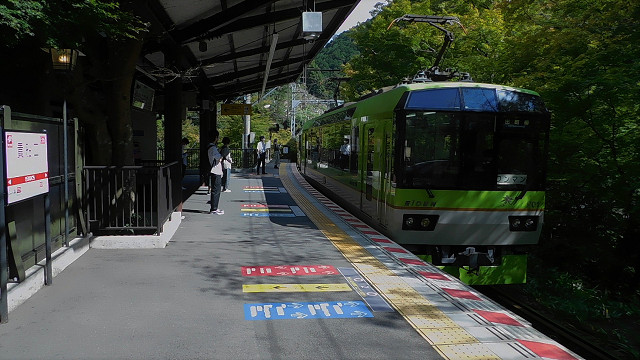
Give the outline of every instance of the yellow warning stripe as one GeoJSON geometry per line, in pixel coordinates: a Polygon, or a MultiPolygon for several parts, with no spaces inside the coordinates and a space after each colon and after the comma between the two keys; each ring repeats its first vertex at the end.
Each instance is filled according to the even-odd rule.
{"type": "Polygon", "coordinates": [[[422,337],[426,339],[444,359],[470,359],[501,360],[487,346],[481,343],[464,329],[451,320],[448,316],[385,266],[329,219],[300,192],[288,176],[289,170],[295,172],[294,165],[280,167],[280,178],[285,188],[295,201],[303,210],[311,220],[358,271],[409,323],[422,337]]]}
{"type": "Polygon", "coordinates": [[[243,285],[243,292],[319,292],[342,291],[352,291],[352,289],[347,283],[338,283],[336,284],[247,284],[243,285]]]}

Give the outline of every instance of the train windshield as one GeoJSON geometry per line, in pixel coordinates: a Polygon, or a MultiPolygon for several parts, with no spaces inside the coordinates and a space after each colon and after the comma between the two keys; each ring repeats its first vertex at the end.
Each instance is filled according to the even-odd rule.
{"type": "MultiPolygon", "coordinates": [[[[546,164],[547,116],[539,113],[518,111],[512,112],[438,111],[416,111],[406,110],[399,118],[399,143],[397,149],[403,156],[397,167],[398,187],[409,188],[440,189],[503,190],[542,190],[546,164]]],[[[484,103],[483,108],[491,105],[484,103]]]]}

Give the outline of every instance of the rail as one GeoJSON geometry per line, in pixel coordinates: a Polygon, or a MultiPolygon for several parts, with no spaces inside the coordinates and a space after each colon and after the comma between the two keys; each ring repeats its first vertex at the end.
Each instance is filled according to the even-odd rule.
{"type": "Polygon", "coordinates": [[[86,218],[90,231],[97,235],[119,235],[160,234],[164,223],[171,215],[179,203],[181,196],[181,170],[179,162],[174,162],[161,166],[84,166],[83,171],[85,180],[86,208],[86,218]]]}

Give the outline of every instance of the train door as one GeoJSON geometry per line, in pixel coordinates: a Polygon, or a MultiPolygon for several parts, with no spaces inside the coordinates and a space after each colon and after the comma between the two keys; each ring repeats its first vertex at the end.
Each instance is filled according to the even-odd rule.
{"type": "Polygon", "coordinates": [[[381,183],[380,178],[381,173],[379,168],[381,163],[379,158],[380,152],[376,152],[376,135],[374,125],[367,124],[363,127],[362,146],[361,145],[363,160],[361,176],[364,187],[364,191],[361,196],[361,210],[366,214],[376,220],[380,218],[378,203],[380,194],[381,183]]]}
{"type": "Polygon", "coordinates": [[[389,208],[388,205],[388,201],[390,198],[390,192],[392,188],[391,184],[392,176],[391,172],[393,164],[392,161],[393,157],[392,152],[392,138],[391,140],[392,133],[386,129],[384,129],[382,148],[380,152],[381,156],[381,175],[380,182],[381,180],[378,214],[379,214],[380,224],[386,227],[388,219],[387,212],[389,208]]]}

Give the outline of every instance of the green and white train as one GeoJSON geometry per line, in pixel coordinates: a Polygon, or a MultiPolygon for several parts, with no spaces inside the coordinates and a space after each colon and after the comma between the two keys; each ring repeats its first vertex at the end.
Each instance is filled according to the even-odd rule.
{"type": "Polygon", "coordinates": [[[497,85],[468,82],[425,82],[399,85],[379,90],[367,98],[333,109],[305,124],[300,135],[298,165],[304,176],[337,202],[396,242],[469,284],[493,284],[522,283],[526,281],[527,246],[537,244],[540,238],[545,206],[545,180],[550,116],[538,94],[532,91],[497,85]]]}

